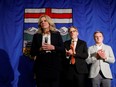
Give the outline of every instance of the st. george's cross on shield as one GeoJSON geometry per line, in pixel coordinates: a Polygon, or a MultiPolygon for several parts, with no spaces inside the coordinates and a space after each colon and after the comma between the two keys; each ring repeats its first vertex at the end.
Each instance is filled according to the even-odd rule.
{"type": "Polygon", "coordinates": [[[51,17],[54,22],[56,25],[56,27],[60,27],[59,28],[58,30],[62,36],[64,42],[66,39],[69,39],[68,31],[67,24],[68,26],[72,25],[72,8],[65,8],[61,9],[57,8],[27,8],[25,9],[24,20],[24,38],[23,43],[24,41],[23,48],[23,53],[26,55],[30,54],[29,53],[30,48],[33,36],[37,31],[38,29],[38,21],[39,17],[43,14],[45,14],[51,17]]]}

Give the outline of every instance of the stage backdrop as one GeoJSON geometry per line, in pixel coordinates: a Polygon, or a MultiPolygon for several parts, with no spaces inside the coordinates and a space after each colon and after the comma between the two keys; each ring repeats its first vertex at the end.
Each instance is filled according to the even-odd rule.
{"type": "MultiPolygon", "coordinates": [[[[33,74],[33,60],[32,60],[27,57],[23,55],[23,48],[27,43],[27,42],[31,41],[32,37],[32,36],[28,38],[28,34],[30,35],[29,31],[27,30],[32,31],[38,29],[38,27],[37,22],[40,15],[41,14],[46,14],[52,17],[54,22],[55,22],[57,29],[60,30],[60,31],[62,35],[66,35],[63,39],[64,40],[68,39],[68,37],[66,34],[66,29],[72,25],[78,27],[79,31],[79,38],[85,40],[87,43],[88,47],[94,44],[93,35],[93,33],[97,30],[101,30],[104,34],[104,38],[105,38],[104,42],[112,47],[116,58],[116,0],[0,0],[0,87],[35,87],[35,82],[33,74]],[[24,36],[26,35],[27,37],[24,36]]],[[[116,87],[116,63],[115,63],[111,65],[112,72],[113,74],[112,87],[116,87]]],[[[31,31],[31,35],[33,35],[32,33],[31,31]]]]}

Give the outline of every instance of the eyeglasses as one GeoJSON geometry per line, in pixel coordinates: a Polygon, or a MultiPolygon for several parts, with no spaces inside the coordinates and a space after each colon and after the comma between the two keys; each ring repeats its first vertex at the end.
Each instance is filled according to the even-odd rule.
{"type": "Polygon", "coordinates": [[[69,33],[76,32],[78,31],[76,30],[71,30],[73,31],[69,31],[69,33]]]}

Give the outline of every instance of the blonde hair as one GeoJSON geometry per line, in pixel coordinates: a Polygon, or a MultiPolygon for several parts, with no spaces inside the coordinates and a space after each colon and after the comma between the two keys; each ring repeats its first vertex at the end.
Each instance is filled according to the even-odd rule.
{"type": "Polygon", "coordinates": [[[50,30],[52,31],[56,31],[56,28],[54,23],[51,18],[47,15],[43,14],[44,15],[41,15],[39,19],[38,24],[39,30],[38,28],[38,33],[42,33],[43,31],[42,27],[41,26],[41,18],[44,17],[45,17],[47,22],[48,22],[50,26],[50,30]]]}

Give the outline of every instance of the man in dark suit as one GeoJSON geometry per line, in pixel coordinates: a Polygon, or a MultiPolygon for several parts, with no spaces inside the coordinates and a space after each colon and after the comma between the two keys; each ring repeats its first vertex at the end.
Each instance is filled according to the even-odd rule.
{"type": "Polygon", "coordinates": [[[88,56],[87,47],[86,42],[79,39],[78,37],[79,33],[77,28],[73,26],[71,26],[68,31],[70,35],[71,39],[67,41],[64,42],[64,45],[66,50],[67,60],[68,62],[66,66],[65,67],[66,83],[67,84],[66,87],[86,87],[86,81],[88,70],[87,65],[85,60],[88,56]]]}
{"type": "Polygon", "coordinates": [[[34,68],[35,72],[36,78],[37,87],[59,87],[60,77],[60,73],[62,68],[61,65],[62,67],[61,61],[62,63],[62,55],[65,51],[64,46],[63,48],[63,43],[62,38],[59,32],[57,31],[56,30],[55,26],[53,22],[50,17],[46,15],[41,15],[38,24],[39,24],[39,28],[38,33],[36,33],[33,37],[33,39],[31,49],[31,57],[34,58],[36,57],[35,62],[34,68]]]}

